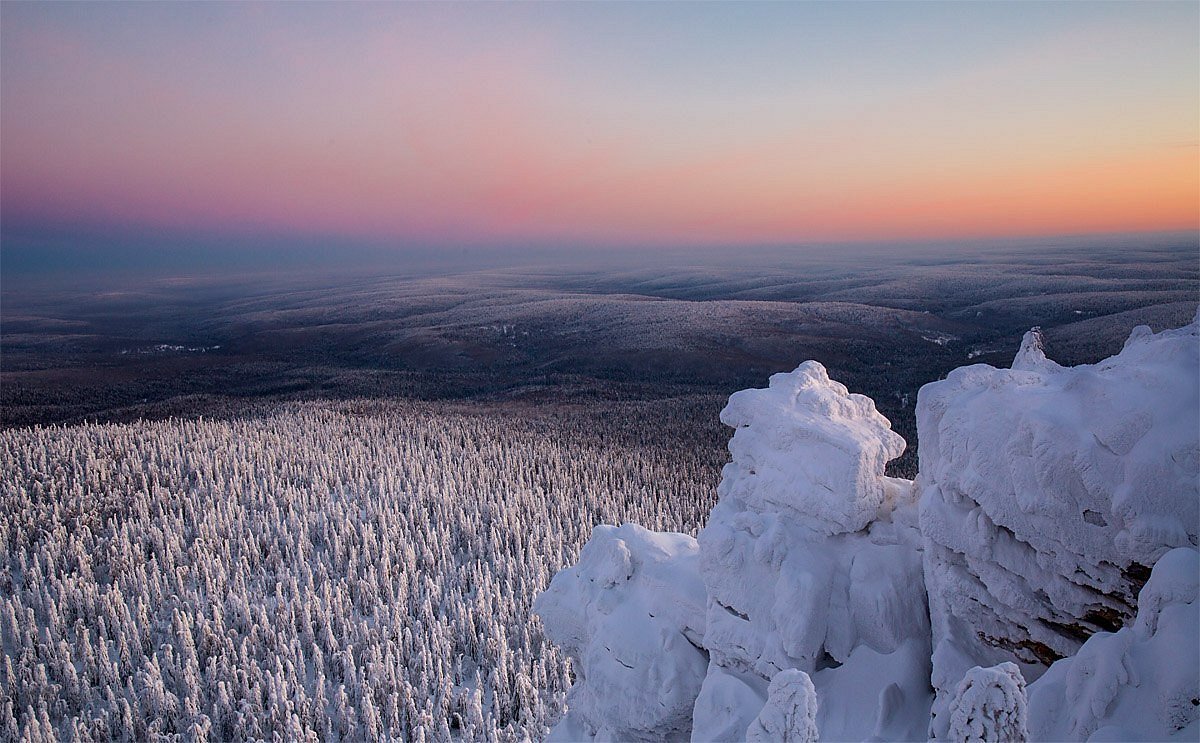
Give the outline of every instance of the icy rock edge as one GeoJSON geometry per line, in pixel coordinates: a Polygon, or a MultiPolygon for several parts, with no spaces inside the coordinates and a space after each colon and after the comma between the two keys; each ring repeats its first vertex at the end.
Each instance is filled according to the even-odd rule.
{"type": "Polygon", "coordinates": [[[921,467],[916,483],[884,476],[884,465],[905,447],[869,398],[849,392],[813,360],[771,378],[769,387],[735,393],[720,418],[734,430],[717,504],[699,537],[653,533],[634,525],[598,526],[575,566],[561,571],[534,604],[549,636],[571,655],[577,678],[552,740],[860,740],[981,739],[1080,740],[1197,739],[1200,704],[1197,522],[1200,518],[1200,327],[1199,323],[1157,334],[1138,327],[1120,354],[1094,365],[1064,368],[1047,359],[1036,329],[1026,336],[1011,370],[971,365],[921,389],[917,409],[921,467]]]}

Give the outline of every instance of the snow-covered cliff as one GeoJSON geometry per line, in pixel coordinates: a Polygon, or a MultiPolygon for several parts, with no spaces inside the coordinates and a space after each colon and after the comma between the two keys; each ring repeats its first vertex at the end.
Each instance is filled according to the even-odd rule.
{"type": "Polygon", "coordinates": [[[1036,680],[1054,660],[1075,654],[1085,639],[1099,631],[1115,631],[1133,620],[1140,589],[1156,561],[1171,548],[1196,546],[1200,504],[1198,436],[1200,403],[1197,324],[1153,335],[1144,327],[1135,330],[1119,354],[1096,365],[1064,368],[1045,358],[1037,331],[1028,333],[1010,370],[978,365],[957,369],[943,381],[924,386],[918,396],[920,527],[925,540],[924,561],[934,641],[933,684],[938,691],[933,730],[942,735],[947,695],[968,668],[1012,661],[1020,665],[1026,680],[1036,680]]]}
{"type": "Polygon", "coordinates": [[[577,565],[559,574],[535,605],[551,637],[572,655],[577,676],[566,716],[552,735],[561,739],[778,740],[1033,739],[1195,738],[1200,710],[1197,674],[1197,523],[1200,519],[1200,326],[1156,334],[1137,328],[1120,354],[1098,364],[1065,369],[1045,358],[1037,331],[1028,334],[1011,370],[972,365],[922,389],[918,398],[921,471],[915,483],[884,476],[884,464],[904,451],[904,443],[868,398],[850,393],[814,361],[772,377],[768,388],[733,394],[721,420],[735,430],[717,504],[699,538],[649,532],[634,525],[598,527],[577,565]]]}

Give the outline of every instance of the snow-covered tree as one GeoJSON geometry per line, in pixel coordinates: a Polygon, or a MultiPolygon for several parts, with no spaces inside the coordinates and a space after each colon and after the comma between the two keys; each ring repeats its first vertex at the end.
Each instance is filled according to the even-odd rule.
{"type": "Polygon", "coordinates": [[[746,741],[753,743],[814,743],[818,740],[816,692],[808,674],[798,669],[787,669],[774,675],[769,685],[767,702],[758,716],[746,731],[746,741]]]}
{"type": "Polygon", "coordinates": [[[976,666],[968,670],[956,690],[950,709],[949,740],[964,742],[1003,741],[1007,743],[1023,743],[1028,739],[1027,726],[1027,702],[1025,681],[1017,665],[1010,661],[987,668],[976,666]]]}

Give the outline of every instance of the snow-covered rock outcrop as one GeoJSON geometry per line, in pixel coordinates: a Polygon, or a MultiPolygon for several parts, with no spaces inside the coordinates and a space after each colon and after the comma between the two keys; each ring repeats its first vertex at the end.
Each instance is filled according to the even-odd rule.
{"type": "Polygon", "coordinates": [[[947,729],[943,711],[967,669],[1010,661],[1019,663],[1026,679],[1034,680],[1056,659],[1072,655],[1094,632],[1118,629],[1133,619],[1138,591],[1155,562],[1171,548],[1196,545],[1200,502],[1197,477],[1200,472],[1198,324],[1157,334],[1137,328],[1120,354],[1094,365],[1064,368],[1045,358],[1037,331],[1029,332],[1010,370],[977,365],[961,368],[919,390],[917,410],[920,451],[920,527],[925,539],[925,572],[934,640],[933,683],[938,692],[933,732],[940,737],[947,729]]]}
{"type": "Polygon", "coordinates": [[[1149,581],[1139,594],[1137,621],[1115,633],[1096,633],[1072,657],[1056,662],[1039,680],[1029,686],[1030,734],[1034,740],[1085,740],[1100,741],[1165,740],[1194,741],[1200,739],[1200,606],[1197,601],[1200,578],[1200,553],[1187,547],[1170,551],[1155,564],[1149,581]]]}
{"type": "Polygon", "coordinates": [[[792,372],[772,375],[767,389],[747,389],[733,394],[721,415],[721,421],[736,430],[728,446],[733,460],[725,467],[719,493],[724,501],[735,500],[743,510],[780,515],[816,533],[829,535],[859,531],[874,519],[895,492],[887,487],[883,474],[886,463],[902,454],[906,445],[867,396],[850,393],[844,385],[830,379],[823,365],[809,360],[792,372]]]}
{"type": "Polygon", "coordinates": [[[572,741],[596,738],[620,740],[688,740],[693,705],[707,670],[707,653],[698,647],[704,633],[705,591],[698,572],[698,546],[688,535],[652,532],[632,523],[618,527],[599,525],[581,552],[578,564],[557,574],[546,591],[537,598],[533,610],[542,617],[548,636],[571,656],[577,679],[568,697],[569,712],[551,738],[572,741]]]}
{"type": "Polygon", "coordinates": [[[852,394],[828,376],[821,364],[809,361],[790,374],[772,375],[769,388],[735,392],[720,418],[735,431],[729,446],[733,460],[724,468],[718,502],[700,536],[702,573],[708,593],[708,616],[705,643],[717,665],[769,679],[782,670],[795,667],[809,672],[847,661],[853,649],[863,644],[881,653],[893,653],[908,636],[923,634],[926,612],[911,483],[883,476],[885,462],[903,452],[904,443],[867,397],[852,394]]]}
{"type": "MultiPolygon", "coordinates": [[[[924,736],[928,718],[929,634],[913,483],[883,476],[886,462],[902,453],[905,444],[866,396],[851,394],[817,362],[807,362],[791,373],[773,375],[769,387],[734,394],[721,419],[735,429],[716,507],[699,538],[699,561],[690,552],[669,562],[679,586],[702,585],[698,600],[707,604],[704,618],[678,616],[671,625],[703,647],[711,662],[697,667],[694,655],[680,648],[679,659],[659,659],[688,682],[672,685],[669,709],[677,709],[685,691],[691,694],[692,740],[745,740],[750,730],[770,731],[793,711],[769,711],[773,683],[777,699],[798,704],[796,672],[815,688],[810,711],[826,736],[846,738],[877,733],[899,737],[924,736]]],[[[631,738],[653,729],[663,738],[684,728],[678,724],[655,728],[634,717],[626,705],[656,703],[664,687],[659,679],[624,667],[643,668],[647,659],[611,661],[619,632],[603,629],[620,622],[625,633],[643,635],[647,613],[659,613],[655,600],[632,589],[606,596],[622,584],[607,576],[626,572],[611,543],[622,530],[599,526],[577,566],[561,573],[535,606],[552,638],[578,659],[580,679],[569,701],[570,713],[554,734],[566,738],[591,737],[605,732],[631,738]],[[600,689],[619,684],[616,698],[600,709],[600,689]]],[[[807,723],[790,734],[804,737],[807,723]]]]}
{"type": "Polygon", "coordinates": [[[576,566],[561,573],[535,605],[551,637],[571,654],[578,674],[567,716],[551,736],[564,739],[812,740],[1019,739],[1125,739],[1191,736],[1200,731],[1200,682],[1197,678],[1197,523],[1200,519],[1200,323],[1155,335],[1139,328],[1119,355],[1095,365],[1064,369],[1046,358],[1036,331],[1027,336],[1011,370],[971,365],[921,389],[918,401],[921,471],[916,484],[884,476],[884,465],[905,447],[868,398],[850,393],[814,361],[771,378],[769,388],[736,392],[721,416],[734,430],[717,504],[699,538],[653,534],[634,526],[598,527],[576,566]]]}
{"type": "Polygon", "coordinates": [[[917,666],[917,689],[911,687],[912,676],[903,666],[869,679],[880,687],[868,701],[857,700],[850,711],[840,703],[821,704],[825,736],[865,723],[867,736],[876,722],[882,691],[891,684],[905,690],[910,705],[921,705],[928,683],[921,677],[928,662],[928,626],[912,483],[883,476],[885,463],[903,452],[904,443],[868,397],[849,393],[845,386],[829,378],[824,366],[810,360],[789,374],[773,374],[768,388],[735,392],[720,418],[734,430],[717,504],[700,536],[702,573],[709,597],[705,643],[714,665],[697,706],[708,703],[709,684],[727,687],[735,677],[762,696],[767,683],[783,670],[798,669],[812,674],[818,693],[854,670],[868,654],[879,669],[893,667],[881,658],[903,651],[917,666]]]}

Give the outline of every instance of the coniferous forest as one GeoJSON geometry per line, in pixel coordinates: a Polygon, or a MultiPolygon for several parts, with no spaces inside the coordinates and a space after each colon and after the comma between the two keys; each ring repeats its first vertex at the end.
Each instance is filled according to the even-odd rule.
{"type": "Polygon", "coordinates": [[[0,434],[0,548],[0,629],[5,651],[0,677],[0,737],[9,740],[148,740],[180,733],[186,739],[378,740],[521,739],[542,737],[559,714],[572,674],[564,655],[546,641],[529,604],[559,568],[573,562],[595,523],[630,521],[693,534],[711,507],[724,450],[714,416],[697,416],[691,408],[712,406],[707,400],[552,410],[455,408],[445,404],[386,402],[301,403],[266,417],[9,429],[0,434]],[[691,425],[696,418],[713,420],[710,428],[691,425]]]}

